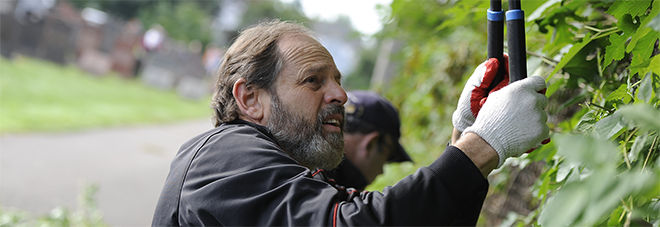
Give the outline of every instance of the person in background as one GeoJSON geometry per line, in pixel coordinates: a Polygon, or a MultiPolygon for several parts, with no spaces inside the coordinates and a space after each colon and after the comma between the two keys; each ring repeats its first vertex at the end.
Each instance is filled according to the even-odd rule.
{"type": "Polygon", "coordinates": [[[334,180],[338,185],[363,191],[365,187],[373,182],[377,176],[383,173],[383,167],[385,163],[413,161],[399,142],[400,134],[400,122],[398,112],[390,102],[376,93],[369,91],[353,91],[347,93],[348,100],[344,106],[346,115],[345,122],[344,140],[345,158],[337,168],[327,172],[328,177],[334,180]]]}

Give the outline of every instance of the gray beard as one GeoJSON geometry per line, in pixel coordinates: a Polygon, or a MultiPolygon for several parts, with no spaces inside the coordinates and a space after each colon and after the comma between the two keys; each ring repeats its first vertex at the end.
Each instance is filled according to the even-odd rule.
{"type": "Polygon", "coordinates": [[[344,115],[344,107],[340,105],[332,104],[328,107],[321,110],[316,119],[316,122],[311,122],[307,120],[302,116],[297,114],[287,106],[281,103],[277,95],[271,95],[272,101],[271,119],[267,122],[266,126],[273,134],[278,143],[283,150],[302,165],[312,170],[317,169],[332,169],[339,165],[343,158],[344,148],[343,133],[344,125],[343,120],[340,127],[342,132],[324,132],[322,121],[329,115],[337,113],[344,115]]]}

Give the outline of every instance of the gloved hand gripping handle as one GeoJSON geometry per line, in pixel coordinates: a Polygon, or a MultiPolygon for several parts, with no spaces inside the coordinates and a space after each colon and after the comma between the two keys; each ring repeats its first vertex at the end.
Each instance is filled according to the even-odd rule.
{"type": "MultiPolygon", "coordinates": [[[[526,50],[524,20],[524,12],[521,8],[520,0],[509,0],[509,9],[506,13],[507,29],[507,35],[509,67],[509,78],[510,83],[523,79],[527,77],[526,60],[526,50]]],[[[490,85],[488,91],[492,90],[499,82],[503,80],[506,70],[503,66],[503,38],[504,22],[505,14],[502,10],[502,0],[490,0],[490,8],[487,13],[488,25],[487,29],[488,35],[487,46],[488,54],[488,58],[497,58],[500,63],[497,75],[494,80],[490,85]]]]}

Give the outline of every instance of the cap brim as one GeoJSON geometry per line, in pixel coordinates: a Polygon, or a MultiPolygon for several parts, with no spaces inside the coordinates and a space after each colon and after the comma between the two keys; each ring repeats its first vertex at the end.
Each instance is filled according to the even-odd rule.
{"type": "Polygon", "coordinates": [[[396,145],[396,154],[392,156],[393,157],[389,160],[387,161],[392,162],[404,162],[408,161],[413,162],[409,155],[407,154],[405,150],[397,140],[396,145]]]}

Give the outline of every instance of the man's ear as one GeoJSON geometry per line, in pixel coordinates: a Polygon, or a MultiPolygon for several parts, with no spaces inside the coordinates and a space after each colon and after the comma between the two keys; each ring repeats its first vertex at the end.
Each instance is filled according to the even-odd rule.
{"type": "Polygon", "coordinates": [[[362,139],[359,144],[358,151],[358,156],[365,159],[371,155],[372,155],[372,151],[376,151],[373,148],[373,146],[377,146],[379,135],[380,137],[379,132],[375,131],[365,135],[362,139]]]}
{"type": "Polygon", "coordinates": [[[247,85],[245,78],[240,78],[234,83],[233,90],[233,95],[242,114],[247,117],[258,122],[262,120],[264,116],[264,109],[259,99],[260,98],[259,93],[264,91],[261,89],[255,89],[254,87],[247,85]]]}

